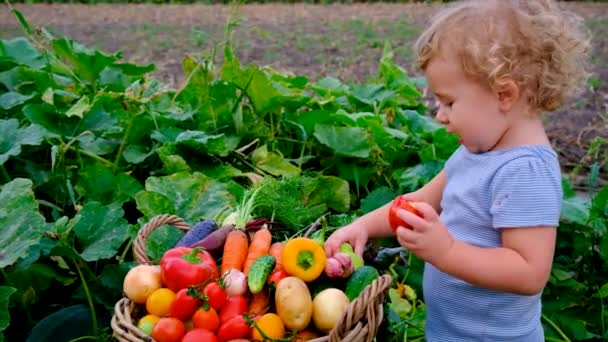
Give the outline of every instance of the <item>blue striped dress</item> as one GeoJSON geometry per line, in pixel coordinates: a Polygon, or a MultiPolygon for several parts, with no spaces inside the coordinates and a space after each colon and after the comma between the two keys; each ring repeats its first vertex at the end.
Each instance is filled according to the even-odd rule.
{"type": "MultiPolygon", "coordinates": [[[[441,203],[442,210],[441,218],[454,238],[481,247],[498,247],[502,245],[500,229],[504,227],[558,226],[562,198],[561,175],[557,155],[549,146],[537,145],[526,145],[504,150],[476,154],[468,152],[462,145],[445,164],[447,180],[441,203]]],[[[424,270],[423,293],[427,307],[426,336],[428,342],[475,341],[544,342],[544,335],[540,319],[541,313],[541,293],[529,296],[491,290],[477,287],[443,272],[427,263],[424,270]]]]}

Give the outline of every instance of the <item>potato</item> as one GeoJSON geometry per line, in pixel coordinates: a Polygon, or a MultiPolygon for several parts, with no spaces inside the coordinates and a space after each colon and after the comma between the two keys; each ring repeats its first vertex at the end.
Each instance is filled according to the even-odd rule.
{"type": "Polygon", "coordinates": [[[275,300],[277,313],[287,328],[299,331],[307,327],[311,320],[313,308],[312,299],[310,292],[304,281],[296,277],[291,276],[283,279],[277,284],[275,295],[275,300]]]}
{"type": "Polygon", "coordinates": [[[314,298],[313,305],[313,321],[315,326],[322,332],[327,333],[335,326],[347,309],[350,303],[348,298],[345,293],[338,289],[334,288],[329,288],[322,291],[314,298]]]}

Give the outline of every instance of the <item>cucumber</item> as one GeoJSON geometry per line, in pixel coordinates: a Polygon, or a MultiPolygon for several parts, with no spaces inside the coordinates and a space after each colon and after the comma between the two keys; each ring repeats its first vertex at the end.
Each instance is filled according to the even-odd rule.
{"type": "Polygon", "coordinates": [[[351,301],[358,297],[361,292],[376,279],[380,276],[378,271],[372,266],[365,265],[354,271],[350,278],[348,279],[345,290],[345,293],[349,299],[351,301]]]}
{"type": "Polygon", "coordinates": [[[252,294],[256,294],[261,292],[267,280],[267,279],[274,267],[276,262],[275,258],[271,255],[267,254],[259,257],[254,261],[251,267],[247,276],[248,286],[252,294]]]}

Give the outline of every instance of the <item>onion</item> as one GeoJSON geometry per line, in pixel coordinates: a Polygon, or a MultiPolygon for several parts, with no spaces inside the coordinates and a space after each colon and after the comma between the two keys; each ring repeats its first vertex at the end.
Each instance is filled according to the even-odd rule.
{"type": "Polygon", "coordinates": [[[156,265],[138,265],[129,270],[124,279],[123,286],[123,290],[126,296],[135,303],[143,304],[151,293],[162,287],[161,274],[160,266],[156,265]]]}
{"type": "Polygon", "coordinates": [[[349,300],[345,293],[338,289],[334,288],[329,288],[320,292],[313,300],[313,314],[312,316],[314,324],[321,332],[328,333],[335,326],[349,306],[349,300]]]}
{"type": "Polygon", "coordinates": [[[228,296],[239,295],[245,295],[248,289],[246,276],[240,271],[236,269],[229,269],[224,273],[223,278],[224,284],[226,288],[226,293],[228,296]]]}

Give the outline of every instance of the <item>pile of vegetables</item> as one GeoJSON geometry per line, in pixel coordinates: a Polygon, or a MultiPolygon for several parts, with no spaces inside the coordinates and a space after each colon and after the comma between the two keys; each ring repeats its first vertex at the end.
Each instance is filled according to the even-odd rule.
{"type": "Polygon", "coordinates": [[[266,219],[252,219],[258,192],[264,187],[259,187],[247,193],[240,205],[223,220],[221,227],[212,219],[203,219],[186,232],[173,247],[163,253],[159,265],[138,265],[130,269],[124,279],[123,292],[132,301],[140,305],[145,315],[137,318],[136,326],[144,333],[161,342],[198,341],[237,341],[241,339],[257,341],[303,341],[327,334],[338,322],[352,301],[372,282],[380,276],[374,267],[365,264],[348,243],[343,245],[340,252],[328,257],[323,249],[324,228],[312,237],[301,234],[280,240],[275,237],[281,230],[273,231],[273,223],[266,219]]]}

